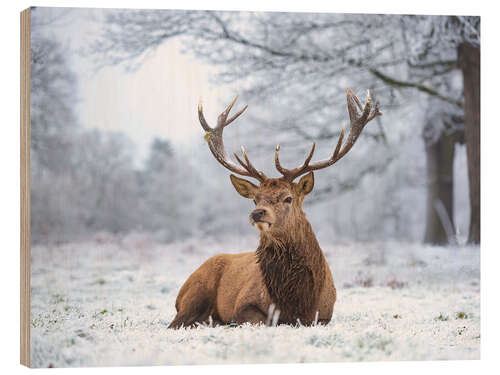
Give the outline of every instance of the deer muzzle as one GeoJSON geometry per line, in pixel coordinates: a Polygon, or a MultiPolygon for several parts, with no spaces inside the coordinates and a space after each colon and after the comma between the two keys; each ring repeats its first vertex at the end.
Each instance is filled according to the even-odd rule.
{"type": "Polygon", "coordinates": [[[272,225],[271,215],[269,213],[266,209],[258,208],[253,211],[250,215],[250,223],[260,231],[264,231],[269,229],[272,225]]]}

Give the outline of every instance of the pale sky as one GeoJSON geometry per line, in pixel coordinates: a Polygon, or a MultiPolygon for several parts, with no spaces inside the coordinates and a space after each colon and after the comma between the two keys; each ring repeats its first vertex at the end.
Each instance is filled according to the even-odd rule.
{"type": "Polygon", "coordinates": [[[40,29],[46,34],[58,39],[66,46],[71,57],[72,70],[77,74],[79,88],[77,110],[79,119],[84,127],[125,132],[137,146],[139,161],[146,156],[150,142],[155,136],[166,138],[178,144],[189,146],[194,138],[204,136],[197,118],[197,107],[200,96],[203,100],[204,112],[209,123],[213,123],[225,104],[230,102],[237,88],[210,85],[209,80],[215,69],[201,62],[188,55],[180,53],[181,45],[178,40],[167,41],[150,56],[139,69],[133,72],[128,72],[121,66],[106,67],[97,72],[89,60],[80,53],[98,34],[101,25],[96,20],[102,19],[103,10],[92,9],[38,8],[34,17],[58,20],[40,29]]]}
{"type": "Polygon", "coordinates": [[[127,73],[120,67],[106,68],[80,81],[82,100],[79,107],[81,121],[85,126],[108,130],[124,131],[137,144],[143,157],[153,136],[165,137],[173,141],[188,145],[194,136],[203,136],[197,115],[197,107],[200,96],[203,100],[206,118],[214,120],[221,111],[220,104],[224,98],[228,101],[232,94],[230,89],[223,90],[208,83],[211,72],[209,67],[201,65],[192,58],[179,52],[178,41],[169,41],[163,46],[135,72],[127,73]]]}

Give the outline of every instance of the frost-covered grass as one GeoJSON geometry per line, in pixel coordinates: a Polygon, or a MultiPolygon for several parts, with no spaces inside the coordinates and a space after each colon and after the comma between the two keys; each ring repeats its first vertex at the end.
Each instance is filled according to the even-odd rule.
{"type": "Polygon", "coordinates": [[[122,239],[100,236],[86,242],[47,247],[35,246],[32,250],[32,280],[31,347],[32,365],[36,367],[246,363],[402,360],[478,359],[480,347],[479,247],[431,247],[403,244],[363,244],[322,246],[334,275],[338,296],[332,321],[327,326],[305,327],[280,326],[276,327],[248,326],[168,330],[167,326],[175,314],[174,301],[179,288],[192,271],[210,256],[220,252],[235,252],[256,248],[257,238],[227,240],[223,243],[212,240],[191,240],[179,244],[163,245],[156,243],[146,235],[131,235],[122,239]]]}

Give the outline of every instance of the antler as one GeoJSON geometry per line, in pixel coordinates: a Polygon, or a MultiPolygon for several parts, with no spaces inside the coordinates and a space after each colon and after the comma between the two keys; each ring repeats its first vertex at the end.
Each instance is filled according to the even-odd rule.
{"type": "Polygon", "coordinates": [[[328,167],[332,165],[342,158],[353,146],[367,123],[377,116],[382,114],[379,110],[379,104],[378,100],[372,110],[372,98],[368,89],[364,109],[359,100],[350,89],[346,89],[346,94],[347,104],[350,120],[350,129],[348,137],[342,148],[342,143],[344,135],[344,126],[343,126],[335,149],[331,157],[328,159],[310,163],[315,149],[315,142],[313,142],[310,152],[303,164],[296,168],[290,170],[281,166],[279,159],[280,144],[276,146],[275,155],[275,165],[277,169],[284,177],[287,181],[292,181],[299,176],[308,172],[328,167]],[[358,107],[361,112],[361,115],[358,114],[358,107]]]}
{"type": "Polygon", "coordinates": [[[223,129],[232,122],[244,112],[249,105],[246,105],[238,112],[230,118],[228,119],[229,113],[239,96],[236,96],[230,105],[218,116],[217,125],[215,128],[211,128],[206,121],[203,112],[201,98],[198,107],[198,112],[200,124],[206,133],[205,138],[213,155],[224,167],[233,172],[241,175],[255,178],[262,182],[267,179],[267,178],[263,172],[257,170],[250,162],[243,146],[241,146],[242,154],[246,162],[243,162],[236,153],[233,153],[240,165],[238,165],[231,161],[225,149],[223,141],[223,129]]]}

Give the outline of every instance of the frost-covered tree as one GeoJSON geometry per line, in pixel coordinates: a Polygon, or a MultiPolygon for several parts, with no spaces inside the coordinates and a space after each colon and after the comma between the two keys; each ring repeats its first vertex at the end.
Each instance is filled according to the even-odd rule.
{"type": "Polygon", "coordinates": [[[43,37],[34,32],[31,41],[31,113],[31,137],[32,163],[37,167],[43,167],[60,171],[69,166],[70,160],[65,156],[72,143],[72,135],[79,126],[74,110],[74,105],[76,97],[76,81],[75,74],[70,70],[67,57],[62,46],[52,39],[43,37]]]}
{"type": "MultiPolygon", "coordinates": [[[[290,90],[294,75],[304,76],[303,95],[294,95],[300,99],[286,108],[300,108],[290,116],[296,122],[305,121],[314,124],[309,117],[321,111],[327,104],[321,99],[328,96],[325,92],[330,78],[347,80],[342,76],[357,76],[354,86],[384,84],[377,89],[383,101],[392,104],[384,95],[385,90],[397,91],[406,98],[414,96],[413,91],[426,97],[424,122],[424,137],[427,167],[427,213],[425,241],[432,243],[445,243],[454,238],[453,209],[453,159],[455,142],[464,142],[463,110],[464,102],[461,83],[457,84],[458,52],[466,46],[479,49],[479,17],[399,16],[319,15],[274,14],[250,15],[243,20],[224,14],[210,13],[216,23],[201,30],[197,37],[212,40],[212,44],[204,43],[205,49],[196,49],[197,53],[214,63],[229,66],[223,70],[222,78],[230,80],[251,77],[250,88],[259,96],[267,90],[290,90]],[[244,47],[241,51],[230,46],[235,44],[244,47]],[[249,30],[248,23],[255,26],[249,30]]],[[[470,141],[474,136],[465,137],[468,155],[471,213],[469,242],[478,242],[479,210],[479,134],[476,143],[470,141]],[[477,150],[471,157],[470,149],[477,150]]],[[[476,61],[477,70],[464,74],[464,79],[479,74],[479,65],[476,61]]],[[[395,110],[400,113],[409,105],[398,100],[401,108],[395,110]]],[[[479,122],[476,118],[475,129],[479,129],[479,122]]],[[[479,82],[478,77],[470,82],[479,82]]],[[[299,130],[304,134],[302,125],[299,130]]]]}
{"type": "Polygon", "coordinates": [[[443,203],[445,204],[451,224],[454,216],[450,213],[452,197],[452,170],[450,164],[453,160],[454,143],[466,143],[469,184],[469,198],[471,210],[468,243],[480,243],[480,142],[479,138],[480,122],[479,92],[480,74],[479,54],[480,48],[480,17],[450,16],[437,17],[419,16],[406,16],[402,18],[405,39],[410,47],[408,63],[413,80],[427,80],[453,99],[448,106],[432,102],[424,134],[428,160],[434,160],[440,155],[435,165],[429,165],[428,222],[426,238],[430,242],[443,242],[444,230],[446,219],[440,218],[437,229],[429,225],[429,219],[435,221],[440,209],[435,209],[443,203]],[[462,82],[455,84],[457,68],[461,73],[462,82]],[[437,170],[441,171],[436,175],[432,174],[437,170]]]}
{"type": "Polygon", "coordinates": [[[182,220],[180,209],[182,204],[189,204],[189,198],[177,187],[184,186],[181,176],[183,166],[179,164],[169,141],[158,139],[154,139],[151,145],[148,158],[146,161],[144,170],[139,173],[141,195],[140,196],[142,216],[141,221],[143,228],[156,233],[164,240],[170,241],[183,236],[178,232],[181,227],[178,223],[182,220]]]}
{"type": "MultiPolygon", "coordinates": [[[[420,144],[413,139],[422,133],[425,144],[427,167],[427,188],[428,202],[426,241],[434,243],[445,242],[454,237],[452,198],[453,185],[449,182],[450,169],[438,170],[437,166],[453,165],[453,147],[439,146],[453,129],[453,144],[460,136],[464,100],[460,84],[456,85],[457,46],[466,43],[479,46],[479,18],[473,17],[274,13],[177,11],[111,11],[107,14],[102,39],[93,47],[100,64],[122,64],[130,68],[137,67],[141,60],[169,38],[182,36],[189,51],[205,61],[219,67],[217,80],[220,84],[237,82],[244,96],[251,98],[255,113],[248,118],[249,126],[241,133],[253,136],[244,138],[254,145],[259,154],[266,155],[263,150],[272,150],[277,137],[282,146],[295,149],[294,155],[283,152],[285,160],[293,164],[307,147],[302,140],[317,140],[330,149],[339,133],[341,120],[345,120],[344,87],[352,87],[356,92],[368,87],[383,104],[385,119],[367,129],[356,153],[343,163],[343,170],[326,171],[328,186],[317,187],[316,198],[320,201],[346,191],[358,190],[365,180],[376,174],[384,174],[385,180],[399,178],[400,188],[412,190],[415,174],[403,165],[403,175],[387,165],[401,158],[401,153],[414,154],[412,149],[420,144]]],[[[392,207],[392,195],[388,193],[390,184],[381,187],[379,207],[392,207]]],[[[410,226],[411,207],[407,207],[398,228],[410,226]]],[[[478,184],[478,178],[470,180],[470,184],[478,184]]],[[[374,233],[381,233],[381,228],[373,228],[374,233]]]]}
{"type": "Polygon", "coordinates": [[[467,150],[467,161],[469,181],[469,193],[471,208],[471,215],[468,241],[471,243],[480,243],[480,206],[481,202],[480,195],[480,178],[481,174],[480,169],[480,48],[478,42],[474,43],[467,41],[463,41],[457,46],[458,52],[459,65],[463,73],[464,89],[464,113],[465,139],[467,150]]]}
{"type": "Polygon", "coordinates": [[[68,51],[54,38],[46,35],[46,27],[61,19],[61,14],[57,13],[57,17],[43,17],[35,7],[32,17],[31,54],[31,233],[33,242],[56,242],[76,239],[96,231],[123,232],[133,229],[136,225],[134,204],[136,200],[136,178],[132,162],[133,148],[129,140],[122,135],[83,129],[74,110],[78,102],[77,76],[71,68],[68,51]]]}
{"type": "Polygon", "coordinates": [[[75,159],[75,171],[72,175],[74,189],[78,193],[77,198],[68,205],[67,210],[78,210],[80,220],[76,228],[81,228],[87,233],[106,231],[113,233],[124,233],[137,228],[137,223],[140,219],[137,210],[137,203],[138,187],[136,173],[133,166],[134,145],[127,137],[120,133],[108,132],[101,132],[97,130],[89,130],[78,135],[76,139],[76,145],[72,151],[75,159]]]}
{"type": "Polygon", "coordinates": [[[35,22],[31,40],[31,183],[31,219],[32,237],[34,241],[45,239],[57,230],[64,231],[74,224],[75,218],[72,214],[67,215],[63,213],[65,191],[70,188],[68,179],[57,177],[71,172],[73,164],[71,153],[74,140],[73,136],[77,131],[79,127],[74,110],[74,104],[76,88],[75,74],[71,71],[63,48],[57,42],[38,33],[35,22]]]}

